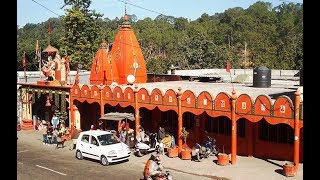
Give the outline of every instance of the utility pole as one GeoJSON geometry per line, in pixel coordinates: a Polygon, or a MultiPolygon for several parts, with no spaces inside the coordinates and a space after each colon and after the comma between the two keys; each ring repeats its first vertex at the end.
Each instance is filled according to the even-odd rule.
{"type": "Polygon", "coordinates": [[[24,71],[25,82],[27,82],[26,68],[26,59],[25,50],[23,53],[22,60],[22,64],[24,71]]]}
{"type": "Polygon", "coordinates": [[[247,64],[246,55],[246,51],[247,43],[245,41],[244,45],[245,43],[244,56],[245,68],[247,68],[247,64]]]}

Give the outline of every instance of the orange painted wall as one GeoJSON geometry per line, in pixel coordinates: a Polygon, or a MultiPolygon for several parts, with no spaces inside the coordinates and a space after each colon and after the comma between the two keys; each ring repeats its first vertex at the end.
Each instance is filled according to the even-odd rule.
{"type": "MultiPolygon", "coordinates": [[[[263,141],[259,140],[258,123],[263,117],[270,124],[286,123],[293,129],[293,113],[292,109],[293,103],[286,97],[279,97],[272,106],[269,96],[259,95],[255,100],[251,100],[249,96],[241,94],[236,102],[237,119],[242,118],[246,119],[245,127],[246,125],[245,137],[237,137],[237,155],[252,155],[255,157],[293,161],[293,145],[263,141]],[[284,105],[286,111],[281,110],[281,105],[284,105]],[[247,102],[244,107],[243,102],[247,102]]],[[[183,98],[184,105],[182,113],[188,111],[200,116],[199,122],[200,126],[198,130],[196,126],[193,130],[189,130],[188,145],[191,148],[195,142],[203,143],[206,139],[206,135],[204,131],[206,114],[213,117],[222,116],[230,117],[230,106],[228,102],[230,96],[225,93],[219,93],[216,98],[211,100],[211,95],[205,92],[198,94],[202,98],[195,97],[193,93],[185,91],[183,98]],[[203,109],[199,110],[197,99],[202,99],[206,98],[208,103],[214,102],[213,109],[203,109]],[[189,105],[187,98],[191,97],[189,105]],[[200,134],[196,135],[196,130],[200,134]],[[225,101],[224,104],[220,102],[225,101]],[[197,136],[199,140],[196,140],[197,136]]],[[[164,93],[157,89],[149,91],[143,88],[138,91],[138,99],[140,108],[145,108],[152,111],[151,115],[152,119],[146,121],[152,123],[152,129],[161,123],[161,114],[165,111],[172,110],[177,112],[177,104],[176,91],[169,89],[164,93]],[[158,96],[156,101],[155,95],[158,96]]],[[[133,97],[133,90],[130,88],[123,89],[117,86],[112,89],[106,85],[101,92],[105,103],[114,106],[119,105],[124,107],[130,104],[134,107],[133,101],[128,99],[128,95],[133,97]]],[[[71,94],[72,98],[81,102],[86,101],[90,103],[96,102],[99,103],[99,96],[94,95],[94,91],[98,91],[97,86],[75,85],[71,90],[71,94]]],[[[223,135],[212,133],[207,134],[217,139],[218,146],[222,152],[222,146],[224,146],[224,153],[231,153],[231,135],[223,135]]],[[[303,128],[300,131],[300,162],[303,162],[303,128]]],[[[299,120],[300,127],[304,127],[303,126],[303,121],[299,120]]],[[[206,107],[202,105],[201,107],[206,107]]]]}

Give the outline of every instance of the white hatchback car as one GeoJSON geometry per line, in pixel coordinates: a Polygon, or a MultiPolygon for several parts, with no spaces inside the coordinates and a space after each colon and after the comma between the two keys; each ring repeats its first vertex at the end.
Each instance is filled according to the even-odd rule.
{"type": "Polygon", "coordinates": [[[94,159],[100,161],[102,165],[106,166],[110,163],[122,161],[128,161],[130,157],[131,152],[129,146],[120,141],[118,137],[112,133],[108,131],[96,130],[91,130],[89,131],[85,131],[81,132],[77,140],[76,149],[76,153],[75,155],[77,159],[83,159],[83,157],[94,159]]]}

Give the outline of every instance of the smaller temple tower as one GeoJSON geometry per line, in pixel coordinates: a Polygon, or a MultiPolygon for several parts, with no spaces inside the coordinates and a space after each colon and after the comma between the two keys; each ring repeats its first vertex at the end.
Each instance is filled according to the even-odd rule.
{"type": "Polygon", "coordinates": [[[90,84],[94,84],[98,85],[102,84],[105,85],[109,85],[113,83],[114,82],[118,83],[119,80],[118,71],[116,64],[111,57],[109,53],[109,48],[108,44],[104,41],[105,42],[102,42],[99,49],[96,53],[91,66],[90,77],[90,84]]]}

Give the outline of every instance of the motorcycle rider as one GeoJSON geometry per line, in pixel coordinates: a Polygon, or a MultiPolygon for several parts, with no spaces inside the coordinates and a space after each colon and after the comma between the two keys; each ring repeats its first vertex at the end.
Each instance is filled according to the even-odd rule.
{"type": "Polygon", "coordinates": [[[146,163],[143,174],[144,176],[144,180],[153,180],[162,173],[163,167],[161,163],[159,155],[155,156],[152,153],[151,155],[147,162],[146,163]]]}

